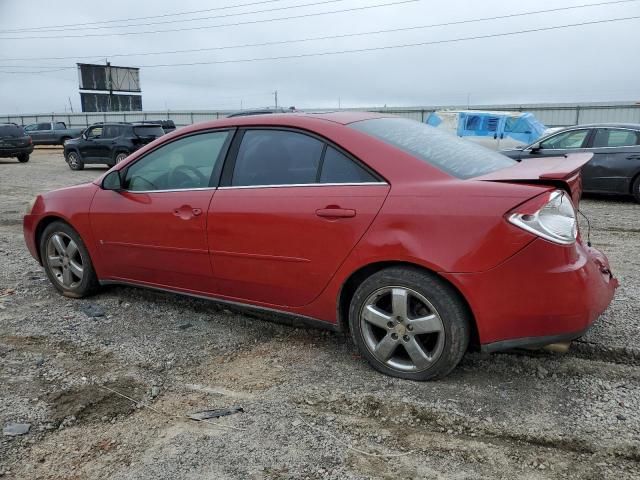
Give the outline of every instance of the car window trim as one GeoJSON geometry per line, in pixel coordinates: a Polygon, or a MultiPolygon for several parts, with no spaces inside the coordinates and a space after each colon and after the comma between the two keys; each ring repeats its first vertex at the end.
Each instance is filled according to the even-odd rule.
{"type": "Polygon", "coordinates": [[[209,133],[224,132],[228,132],[228,135],[216,160],[216,165],[214,165],[209,181],[209,186],[205,187],[174,189],[148,190],[142,190],[134,191],[127,189],[122,190],[128,193],[135,194],[164,193],[175,192],[193,191],[214,190],[218,188],[222,170],[224,167],[216,168],[218,163],[224,164],[228,155],[230,146],[234,137],[236,136],[237,131],[237,127],[224,127],[204,130],[193,132],[174,138],[170,141],[159,145],[155,148],[147,152],[129,164],[121,170],[121,175],[126,179],[129,168],[150,154],[157,151],[161,148],[182,139],[195,136],[209,133]],[[220,158],[221,162],[217,162],[220,158]]]}
{"type": "Polygon", "coordinates": [[[236,134],[231,147],[226,158],[218,188],[223,189],[270,188],[298,186],[315,186],[328,185],[332,186],[341,185],[349,185],[353,186],[362,185],[389,185],[388,181],[373,169],[346,150],[329,139],[314,132],[295,127],[267,125],[252,125],[239,128],[236,134]],[[263,130],[286,131],[306,135],[324,143],[315,183],[301,184],[284,184],[264,185],[234,186],[231,184],[232,180],[238,153],[245,133],[251,130],[263,130]],[[377,181],[371,182],[353,182],[333,184],[324,183],[320,183],[318,175],[320,175],[328,145],[334,148],[369,173],[377,181]]]}

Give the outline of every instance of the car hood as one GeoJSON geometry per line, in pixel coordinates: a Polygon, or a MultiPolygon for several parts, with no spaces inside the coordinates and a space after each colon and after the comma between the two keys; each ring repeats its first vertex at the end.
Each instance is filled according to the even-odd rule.
{"type": "Polygon", "coordinates": [[[65,142],[65,145],[78,145],[81,139],[79,135],[78,137],[70,139],[65,142]]]}

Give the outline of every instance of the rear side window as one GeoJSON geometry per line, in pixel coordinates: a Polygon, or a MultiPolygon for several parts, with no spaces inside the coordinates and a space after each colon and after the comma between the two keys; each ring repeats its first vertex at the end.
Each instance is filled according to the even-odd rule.
{"type": "Polygon", "coordinates": [[[455,177],[464,179],[482,175],[501,169],[512,166],[517,162],[499,153],[455,136],[426,124],[403,118],[380,118],[352,123],[349,126],[402,150],[427,163],[455,177]]]}
{"type": "Polygon", "coordinates": [[[640,134],[637,132],[632,130],[610,129],[597,129],[596,132],[593,143],[593,148],[604,148],[619,147],[640,145],[640,134]]]}
{"type": "Polygon", "coordinates": [[[152,137],[156,138],[164,135],[164,131],[160,125],[146,125],[142,126],[134,126],[133,129],[136,136],[141,137],[152,137]]]}
{"type": "Polygon", "coordinates": [[[19,137],[24,136],[24,132],[22,127],[15,125],[0,125],[0,137],[19,137]]]}
{"type": "Polygon", "coordinates": [[[378,180],[362,167],[346,156],[331,146],[328,146],[324,157],[320,179],[320,183],[368,183],[375,182],[378,180]]]}
{"type": "Polygon", "coordinates": [[[235,186],[259,186],[305,184],[316,183],[317,175],[324,143],[305,134],[288,131],[268,130],[248,130],[244,134],[237,156],[231,184],[235,186]]]}
{"type": "Polygon", "coordinates": [[[104,131],[102,137],[103,138],[115,138],[119,136],[120,132],[120,127],[116,125],[107,125],[104,127],[104,131]]]}
{"type": "Polygon", "coordinates": [[[66,126],[64,122],[56,122],[54,128],[57,130],[62,130],[66,129],[66,126]]]}

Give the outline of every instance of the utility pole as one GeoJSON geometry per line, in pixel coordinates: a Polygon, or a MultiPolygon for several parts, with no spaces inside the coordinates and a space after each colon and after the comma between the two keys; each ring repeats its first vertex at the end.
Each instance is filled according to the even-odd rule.
{"type": "Polygon", "coordinates": [[[109,92],[108,111],[113,111],[112,106],[113,93],[112,82],[112,77],[111,73],[110,62],[106,59],[105,58],[106,64],[107,77],[106,79],[109,92]]]}
{"type": "Polygon", "coordinates": [[[278,107],[278,92],[277,89],[274,93],[275,105],[276,110],[278,107]]]}

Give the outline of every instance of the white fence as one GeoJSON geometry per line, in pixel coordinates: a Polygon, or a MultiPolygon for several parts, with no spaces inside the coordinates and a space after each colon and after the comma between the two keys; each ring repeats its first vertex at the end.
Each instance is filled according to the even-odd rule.
{"type": "MultiPolygon", "coordinates": [[[[626,102],[613,103],[553,104],[501,105],[449,106],[434,106],[399,108],[377,108],[343,109],[344,110],[362,110],[394,114],[424,122],[431,112],[442,109],[466,109],[512,111],[525,111],[533,113],[542,123],[549,127],[569,126],[579,124],[609,122],[640,123],[640,103],[626,102]]],[[[0,122],[12,122],[23,125],[34,123],[52,121],[64,121],[68,127],[84,127],[97,122],[129,122],[172,119],[178,127],[209,120],[213,120],[227,116],[232,111],[173,111],[118,112],[108,113],[51,113],[0,115],[0,122]]],[[[323,111],[324,109],[309,109],[309,111],[323,111]]]]}

